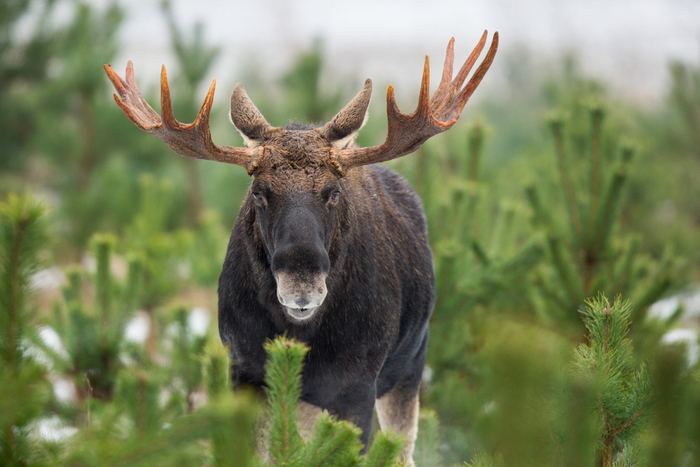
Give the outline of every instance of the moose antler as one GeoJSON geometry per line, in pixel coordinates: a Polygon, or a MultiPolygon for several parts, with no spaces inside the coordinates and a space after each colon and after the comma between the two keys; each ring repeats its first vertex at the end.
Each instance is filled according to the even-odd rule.
{"type": "Polygon", "coordinates": [[[212,83],[194,122],[189,124],[183,124],[174,118],[170,93],[165,66],[161,69],[161,112],[160,116],[150,107],[141,94],[134,79],[133,64],[129,60],[126,70],[125,80],[118,76],[110,65],[103,65],[117,92],[113,94],[115,101],[125,114],[138,128],[159,138],[176,153],[186,158],[218,161],[243,166],[250,174],[254,169],[258,158],[263,152],[264,148],[242,148],[216,145],[212,142],[209,125],[209,118],[215,89],[216,79],[212,83]]]}
{"type": "Polygon", "coordinates": [[[428,98],[430,74],[428,56],[426,56],[417,110],[410,115],[402,113],[396,104],[393,87],[389,86],[387,96],[388,133],[385,142],[381,145],[363,148],[331,149],[331,158],[335,167],[342,176],[351,168],[391,160],[413,152],[429,138],[450,128],[456,123],[464,106],[482,80],[494,59],[498,46],[498,32],[495,33],[487,55],[463,90],[463,84],[484,47],[487,36],[486,30],[477,45],[454,79],[452,80],[454,53],[454,37],[449,42],[441,81],[431,100],[428,98]]]}

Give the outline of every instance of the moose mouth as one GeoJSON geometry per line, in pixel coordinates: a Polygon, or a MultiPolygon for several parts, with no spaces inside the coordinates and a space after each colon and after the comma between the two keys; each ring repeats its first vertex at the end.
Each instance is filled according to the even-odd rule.
{"type": "Polygon", "coordinates": [[[302,308],[296,308],[285,306],[284,308],[288,315],[297,320],[305,320],[311,318],[314,314],[317,308],[318,307],[302,308]]]}
{"type": "Polygon", "coordinates": [[[290,273],[286,271],[275,272],[275,277],[277,288],[277,298],[288,316],[294,321],[298,322],[308,320],[314,315],[316,311],[323,303],[327,293],[325,281],[327,276],[324,272],[310,276],[299,273],[290,273]]]}

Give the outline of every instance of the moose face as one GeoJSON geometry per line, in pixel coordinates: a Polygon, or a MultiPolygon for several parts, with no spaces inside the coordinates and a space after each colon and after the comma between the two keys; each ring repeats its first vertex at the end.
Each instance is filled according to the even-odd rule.
{"type": "Polygon", "coordinates": [[[278,129],[265,138],[264,144],[268,149],[264,159],[253,174],[253,180],[248,195],[254,204],[256,228],[264,246],[277,287],[277,298],[289,317],[295,322],[309,320],[323,303],[327,293],[326,281],[331,265],[329,253],[332,238],[337,226],[337,211],[342,195],[339,178],[325,162],[331,144],[319,134],[318,129],[278,129]],[[294,151],[285,150],[294,146],[294,151]]]}

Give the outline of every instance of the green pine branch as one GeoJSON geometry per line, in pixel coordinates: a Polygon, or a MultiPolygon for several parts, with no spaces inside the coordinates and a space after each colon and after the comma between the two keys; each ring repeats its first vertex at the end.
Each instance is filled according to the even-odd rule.
{"type": "Polygon", "coordinates": [[[270,455],[281,465],[289,461],[292,456],[303,448],[303,442],[297,426],[298,419],[297,406],[301,393],[301,372],[304,358],[309,349],[305,345],[284,338],[279,338],[274,341],[266,343],[265,348],[268,353],[268,361],[266,365],[266,393],[268,397],[270,409],[269,446],[270,455]]]}
{"type": "Polygon", "coordinates": [[[604,467],[612,467],[616,452],[628,442],[629,435],[642,425],[641,421],[647,415],[651,394],[650,381],[646,365],[635,363],[631,341],[627,338],[632,313],[629,302],[617,299],[612,306],[602,294],[597,299],[589,300],[583,315],[584,322],[588,332],[588,342],[580,346],[577,352],[576,369],[596,383],[597,390],[596,403],[602,429],[600,434],[602,463],[604,467]]]}
{"type": "Polygon", "coordinates": [[[42,262],[39,254],[48,242],[47,228],[43,218],[46,209],[34,200],[29,194],[21,195],[10,194],[6,200],[0,204],[0,328],[3,335],[0,344],[1,357],[7,367],[19,369],[20,361],[23,357],[20,348],[30,317],[28,306],[29,296],[29,281],[32,274],[37,271],[42,262]]]}
{"type": "Polygon", "coordinates": [[[301,374],[304,358],[309,348],[298,342],[283,337],[279,337],[273,341],[266,343],[265,348],[268,353],[268,360],[266,364],[266,393],[268,397],[269,408],[268,412],[269,422],[266,446],[270,456],[277,466],[298,467],[386,467],[395,466],[404,444],[403,436],[390,433],[379,433],[365,457],[360,454],[363,447],[360,440],[361,430],[350,422],[339,420],[324,411],[317,419],[311,437],[304,442],[298,428],[298,404],[301,393],[301,374]]]}
{"type": "MultiPolygon", "coordinates": [[[[550,121],[564,207],[562,214],[543,204],[535,185],[529,185],[524,192],[533,214],[533,224],[547,233],[548,263],[545,267],[555,274],[539,274],[535,284],[545,302],[565,311],[563,316],[571,322],[578,324],[578,312],[587,297],[599,292],[632,296],[636,311],[641,311],[668,290],[673,282],[671,271],[665,268],[658,275],[647,274],[644,281],[634,280],[630,276],[642,259],[637,254],[639,242],[632,237],[623,240],[615,235],[620,215],[620,208],[634,152],[634,146],[627,142],[620,143],[619,155],[615,161],[606,164],[607,157],[603,157],[603,125],[605,111],[601,103],[595,103],[589,107],[590,127],[589,154],[581,160],[588,165],[589,179],[587,184],[577,182],[572,175],[578,161],[572,160],[565,147],[564,121],[560,113],[554,113],[550,121]],[[556,221],[565,218],[569,228],[562,228],[556,221]]],[[[673,260],[664,258],[659,266],[673,260]]],[[[587,152],[578,146],[579,153],[587,152]]]]}
{"type": "Polygon", "coordinates": [[[44,218],[45,208],[29,194],[19,195],[11,194],[0,205],[0,382],[0,464],[8,467],[43,464],[42,456],[46,452],[39,446],[34,446],[28,432],[33,419],[46,411],[50,388],[45,370],[30,358],[26,343],[37,339],[32,325],[30,278],[42,264],[41,253],[48,242],[48,232],[44,218]]]}

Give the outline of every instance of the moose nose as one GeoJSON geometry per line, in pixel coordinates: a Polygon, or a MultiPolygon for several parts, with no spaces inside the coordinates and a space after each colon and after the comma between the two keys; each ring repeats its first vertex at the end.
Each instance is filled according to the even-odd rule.
{"type": "Polygon", "coordinates": [[[279,301],[283,306],[296,309],[313,309],[321,306],[327,294],[326,281],[326,274],[317,274],[309,275],[290,273],[285,271],[281,271],[274,275],[277,283],[277,296],[279,301]]]}

